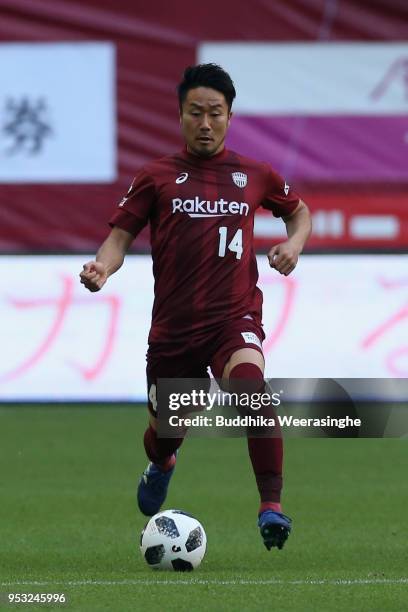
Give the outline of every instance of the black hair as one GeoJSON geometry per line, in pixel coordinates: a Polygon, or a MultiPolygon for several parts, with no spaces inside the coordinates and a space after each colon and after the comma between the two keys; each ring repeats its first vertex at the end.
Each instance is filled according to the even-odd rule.
{"type": "Polygon", "coordinates": [[[225,70],[215,63],[206,63],[187,67],[184,72],[183,79],[177,87],[180,111],[189,90],[199,87],[209,87],[223,94],[226,100],[229,110],[231,110],[232,104],[236,94],[234,84],[230,76],[225,70]]]}

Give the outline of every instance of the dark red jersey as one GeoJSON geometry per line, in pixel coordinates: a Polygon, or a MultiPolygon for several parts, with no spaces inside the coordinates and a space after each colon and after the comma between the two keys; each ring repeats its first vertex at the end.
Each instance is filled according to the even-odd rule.
{"type": "Polygon", "coordinates": [[[249,315],[260,323],[262,311],[262,294],[257,286],[258,274],[253,242],[254,214],[259,205],[269,210],[278,218],[294,212],[300,198],[268,164],[255,161],[225,149],[211,158],[202,158],[185,151],[149,163],[140,170],[109,223],[135,235],[150,221],[155,294],[149,343],[190,340],[231,320],[249,315]]]}

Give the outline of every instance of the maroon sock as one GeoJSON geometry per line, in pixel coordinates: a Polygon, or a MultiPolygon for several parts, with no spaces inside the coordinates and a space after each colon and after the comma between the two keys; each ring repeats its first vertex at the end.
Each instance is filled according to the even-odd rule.
{"type": "Polygon", "coordinates": [[[144,435],[144,445],[147,457],[155,464],[165,471],[169,470],[173,467],[175,460],[173,456],[175,451],[181,446],[184,438],[159,438],[156,432],[150,424],[144,435]]]}
{"type": "Polygon", "coordinates": [[[260,514],[265,511],[270,510],[277,512],[282,513],[281,503],[267,502],[261,502],[259,510],[259,514],[260,514]]]}
{"type": "Polygon", "coordinates": [[[248,448],[260,496],[261,503],[269,502],[280,503],[282,484],[282,474],[283,452],[282,438],[276,437],[265,438],[257,437],[251,438],[248,431],[248,448]]]}
{"type": "MultiPolygon", "coordinates": [[[[247,434],[248,449],[260,496],[262,508],[266,508],[265,503],[280,504],[282,480],[283,445],[280,429],[278,425],[269,431],[261,430],[254,427],[248,427],[247,434]]],[[[243,363],[232,368],[230,375],[230,381],[234,387],[234,379],[240,382],[239,387],[241,393],[243,388],[243,379],[251,392],[264,390],[264,379],[261,371],[255,364],[243,363]]],[[[251,415],[261,414],[267,417],[277,418],[273,408],[268,406],[267,410],[251,411],[251,415]]]]}

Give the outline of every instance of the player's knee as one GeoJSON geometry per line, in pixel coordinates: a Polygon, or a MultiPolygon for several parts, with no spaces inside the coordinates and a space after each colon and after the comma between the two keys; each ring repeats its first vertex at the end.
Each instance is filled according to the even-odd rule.
{"type": "Polygon", "coordinates": [[[267,423],[273,423],[273,425],[263,426],[249,426],[246,434],[250,437],[273,437],[280,434],[278,432],[279,428],[276,424],[276,415],[272,403],[272,399],[264,380],[263,371],[256,365],[252,363],[239,363],[231,371],[229,381],[229,393],[237,393],[238,399],[236,407],[238,411],[242,415],[248,415],[254,417],[259,416],[265,418],[267,423]]]}
{"type": "Polygon", "coordinates": [[[255,349],[250,348],[243,348],[239,349],[232,354],[227,362],[224,366],[223,374],[223,378],[227,379],[231,377],[232,370],[239,366],[254,365],[258,366],[261,371],[264,372],[264,358],[262,353],[255,349]]]}
{"type": "Polygon", "coordinates": [[[157,422],[158,422],[157,418],[153,416],[149,413],[149,423],[151,427],[152,427],[154,431],[157,431],[157,422]]]}

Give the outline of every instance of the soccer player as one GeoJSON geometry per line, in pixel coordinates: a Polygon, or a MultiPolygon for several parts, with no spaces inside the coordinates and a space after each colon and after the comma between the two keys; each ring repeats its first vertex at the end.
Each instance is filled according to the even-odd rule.
{"type": "MultiPolygon", "coordinates": [[[[272,247],[268,254],[270,266],[285,277],[292,272],[311,230],[310,214],[306,205],[281,177],[267,164],[252,160],[225,148],[224,143],[232,115],[231,109],[236,93],[231,77],[217,64],[203,64],[187,68],[178,89],[181,131],[185,142],[184,150],[147,164],[139,170],[130,188],[110,220],[112,230],[98,252],[95,260],[85,264],[80,275],[82,284],[91,291],[99,291],[108,278],[120,268],[130,244],[145,225],[150,223],[155,295],[148,343],[147,374],[150,420],[144,436],[144,446],[150,462],[138,485],[138,503],[142,514],[154,515],[164,502],[182,439],[158,437],[155,392],[159,378],[208,378],[208,366],[214,376],[225,381],[250,381],[262,388],[264,371],[262,315],[262,294],[257,285],[258,275],[253,243],[254,214],[259,206],[266,208],[286,223],[287,239],[272,247]]],[[[280,500],[282,485],[282,440],[280,436],[253,437],[248,429],[248,449],[260,496],[257,524],[268,551],[272,546],[282,547],[291,529],[291,519],[282,513],[280,500]]]]}

